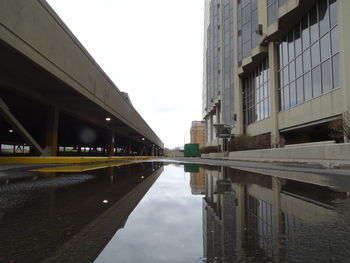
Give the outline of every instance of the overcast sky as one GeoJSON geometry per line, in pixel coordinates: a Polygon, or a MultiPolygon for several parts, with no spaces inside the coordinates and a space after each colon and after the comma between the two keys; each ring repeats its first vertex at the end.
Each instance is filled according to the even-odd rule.
{"type": "Polygon", "coordinates": [[[185,136],[188,143],[190,139],[189,132],[192,120],[201,120],[201,112],[203,46],[204,0],[47,0],[52,7],[99,64],[120,90],[128,93],[135,108],[142,116],[164,143],[166,147],[171,148],[183,145],[185,136]]]}

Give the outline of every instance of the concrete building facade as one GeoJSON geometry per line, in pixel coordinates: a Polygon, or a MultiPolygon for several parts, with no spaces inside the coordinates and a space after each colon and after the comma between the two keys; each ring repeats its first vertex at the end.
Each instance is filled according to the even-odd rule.
{"type": "MultiPolygon", "coordinates": [[[[350,110],[350,71],[346,64],[350,59],[350,51],[346,47],[350,45],[350,31],[346,28],[349,23],[350,1],[343,0],[238,0],[229,2],[234,6],[232,11],[233,23],[232,34],[233,38],[232,65],[233,84],[230,88],[233,95],[229,97],[234,108],[232,112],[234,128],[231,133],[240,134],[247,134],[253,136],[267,135],[271,140],[272,147],[288,144],[330,140],[329,124],[335,120],[342,118],[343,114],[350,110]]],[[[211,97],[210,86],[204,79],[203,91],[207,93],[203,97],[203,116],[207,123],[207,130],[211,131],[212,123],[225,123],[219,114],[223,112],[220,108],[221,101],[225,101],[225,93],[219,98],[220,103],[207,107],[211,97]],[[216,106],[216,119],[211,113],[216,106]]],[[[204,75],[208,74],[208,56],[204,60],[204,75]]],[[[215,134],[211,134],[207,140],[208,145],[212,140],[215,134]]],[[[218,1],[217,6],[223,5],[225,1],[218,1]]],[[[207,32],[205,43],[210,42],[207,32]]],[[[205,49],[208,54],[210,48],[205,45],[205,49]]],[[[216,85],[217,89],[222,90],[222,86],[216,85]]]]}
{"type": "Polygon", "coordinates": [[[205,122],[203,121],[193,121],[191,126],[190,133],[191,139],[191,143],[197,143],[201,147],[205,146],[205,122]]]}

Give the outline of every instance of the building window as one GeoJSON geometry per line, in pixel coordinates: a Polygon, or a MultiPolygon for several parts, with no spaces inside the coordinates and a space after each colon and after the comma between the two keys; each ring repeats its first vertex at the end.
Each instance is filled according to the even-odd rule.
{"type": "Polygon", "coordinates": [[[246,0],[242,1],[238,1],[237,6],[237,13],[238,35],[237,39],[238,43],[238,65],[241,66],[243,59],[251,55],[251,50],[257,46],[259,41],[259,35],[257,34],[258,24],[258,0],[246,0]]]}
{"type": "Polygon", "coordinates": [[[246,229],[248,235],[256,240],[256,243],[263,252],[265,256],[266,255],[271,257],[273,254],[273,207],[270,203],[257,199],[251,195],[247,195],[246,209],[247,231],[246,229]]]}
{"type": "Polygon", "coordinates": [[[269,80],[269,76],[268,59],[265,59],[258,67],[255,71],[250,74],[247,78],[243,79],[244,99],[243,106],[244,110],[245,122],[245,126],[261,120],[268,118],[270,115],[270,101],[269,80]]]}
{"type": "Polygon", "coordinates": [[[287,35],[279,45],[279,80],[280,110],[282,111],[328,92],[339,87],[339,45],[337,19],[336,0],[319,0],[315,5],[287,35]]]}
{"type": "Polygon", "coordinates": [[[288,1],[289,0],[267,0],[267,11],[268,25],[270,25],[277,21],[278,17],[278,8],[288,1]]]}

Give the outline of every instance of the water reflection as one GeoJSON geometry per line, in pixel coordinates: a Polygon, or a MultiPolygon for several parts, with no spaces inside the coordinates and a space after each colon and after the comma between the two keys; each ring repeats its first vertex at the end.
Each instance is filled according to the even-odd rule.
{"type": "Polygon", "coordinates": [[[97,170],[93,172],[70,175],[60,174],[52,174],[41,176],[34,181],[30,178],[20,181],[16,180],[3,182],[0,188],[0,262],[92,262],[116,232],[123,227],[130,214],[164,169],[161,164],[153,163],[143,163],[117,167],[111,167],[106,170],[97,170]]]}
{"type": "MultiPolygon", "coordinates": [[[[204,257],[210,262],[347,262],[350,255],[348,248],[350,243],[349,230],[349,224],[340,219],[349,218],[349,212],[345,209],[340,209],[337,204],[349,207],[347,200],[348,194],[331,189],[325,186],[309,183],[300,182],[293,180],[222,167],[218,168],[207,169],[205,173],[206,187],[205,196],[203,200],[203,227],[204,257]]],[[[310,177],[305,179],[310,181],[310,177]]]]}
{"type": "Polygon", "coordinates": [[[91,172],[89,167],[79,168],[80,173],[56,173],[49,169],[45,173],[25,172],[26,179],[11,179],[17,171],[0,181],[0,262],[94,262],[98,263],[119,262],[254,262],[348,262],[350,255],[348,248],[350,244],[350,203],[348,198],[350,190],[349,178],[297,172],[247,168],[237,169],[189,164],[183,166],[178,164],[168,166],[165,170],[162,163],[144,163],[121,166],[112,166],[91,172]]]}
{"type": "Polygon", "coordinates": [[[200,165],[192,164],[184,164],[184,168],[185,172],[189,172],[190,174],[190,179],[191,193],[194,195],[204,195],[205,193],[205,169],[201,167],[198,166],[200,165]]]}

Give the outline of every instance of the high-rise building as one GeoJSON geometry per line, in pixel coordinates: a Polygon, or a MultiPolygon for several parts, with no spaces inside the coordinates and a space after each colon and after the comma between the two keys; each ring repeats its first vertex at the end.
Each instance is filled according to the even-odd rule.
{"type": "Polygon", "coordinates": [[[191,143],[194,143],[199,144],[200,148],[201,147],[205,146],[205,122],[203,121],[193,121],[191,127],[190,133],[191,137],[191,143]]]}
{"type": "Polygon", "coordinates": [[[329,125],[350,110],[350,72],[346,64],[350,59],[350,31],[348,27],[350,20],[350,0],[238,0],[234,1],[208,0],[206,4],[203,103],[203,117],[206,122],[207,136],[206,145],[212,144],[214,140],[218,143],[212,124],[219,123],[234,125],[234,134],[246,134],[271,138],[271,146],[279,146],[282,141],[288,144],[327,140],[330,139],[329,125]],[[233,81],[227,90],[225,84],[225,44],[226,16],[233,21],[232,34],[227,43],[231,43],[231,60],[233,68],[230,75],[233,81]],[[231,8],[226,14],[226,5],[231,8]]]}
{"type": "Polygon", "coordinates": [[[234,101],[233,84],[234,80],[233,75],[233,7],[235,1],[229,0],[206,0],[205,4],[204,59],[203,90],[203,118],[206,124],[206,145],[215,145],[219,144],[213,124],[220,124],[233,125],[233,119],[234,109],[233,105],[234,101]]]}

